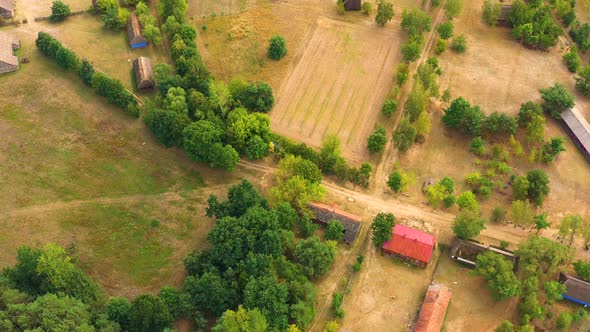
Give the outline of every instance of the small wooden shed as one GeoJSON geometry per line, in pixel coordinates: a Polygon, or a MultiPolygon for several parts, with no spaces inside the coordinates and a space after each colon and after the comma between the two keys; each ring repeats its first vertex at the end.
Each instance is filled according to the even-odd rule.
{"type": "Polygon", "coordinates": [[[361,0],[343,0],[344,2],[344,7],[346,11],[357,11],[361,10],[361,0]]]}
{"type": "Polygon", "coordinates": [[[139,89],[146,89],[153,88],[155,85],[152,74],[152,69],[151,60],[146,57],[137,57],[133,62],[133,67],[135,75],[137,87],[139,89]]]}
{"type": "Polygon", "coordinates": [[[327,225],[330,221],[335,220],[339,221],[344,227],[344,241],[349,244],[353,243],[361,229],[362,221],[361,217],[322,203],[317,202],[313,202],[308,204],[309,209],[316,215],[314,221],[321,224],[327,225]]]}
{"type": "Polygon", "coordinates": [[[146,38],[141,35],[141,25],[137,16],[132,12],[129,19],[127,28],[130,46],[134,49],[139,48],[147,47],[148,42],[146,38]]]}

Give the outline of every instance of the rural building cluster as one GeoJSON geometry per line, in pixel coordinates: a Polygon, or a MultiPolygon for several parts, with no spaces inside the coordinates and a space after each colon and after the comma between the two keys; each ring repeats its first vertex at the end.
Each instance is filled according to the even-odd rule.
{"type": "Polygon", "coordinates": [[[137,331],[360,332],[365,331],[476,332],[590,331],[590,0],[332,0],[328,1],[180,0],[0,0],[0,317],[0,331],[137,331]]]}

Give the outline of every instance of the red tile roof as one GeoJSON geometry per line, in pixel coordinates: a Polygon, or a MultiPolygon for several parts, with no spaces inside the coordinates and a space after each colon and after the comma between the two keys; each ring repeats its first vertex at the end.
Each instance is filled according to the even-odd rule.
{"type": "Polygon", "coordinates": [[[435,237],[432,235],[400,224],[396,224],[393,229],[392,238],[384,243],[382,247],[383,251],[396,254],[413,259],[426,263],[429,263],[436,241],[435,237]]]}
{"type": "Polygon", "coordinates": [[[441,284],[433,284],[428,287],[420,313],[413,332],[437,332],[441,331],[442,326],[447,308],[451,298],[451,290],[447,287],[441,284]]]}

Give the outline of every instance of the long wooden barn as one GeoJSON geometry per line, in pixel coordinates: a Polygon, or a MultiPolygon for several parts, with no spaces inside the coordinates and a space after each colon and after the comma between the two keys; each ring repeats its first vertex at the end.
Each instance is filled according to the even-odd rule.
{"type": "Polygon", "coordinates": [[[308,204],[309,209],[315,214],[315,222],[326,225],[333,220],[339,221],[344,227],[344,240],[349,244],[353,243],[361,229],[362,221],[361,217],[319,202],[312,202],[308,204]]]}
{"type": "Polygon", "coordinates": [[[139,89],[145,89],[154,88],[155,84],[152,74],[152,67],[150,59],[146,57],[139,57],[133,61],[133,67],[135,75],[137,87],[139,89]]]}
{"type": "Polygon", "coordinates": [[[562,294],[563,298],[582,305],[586,306],[590,306],[590,283],[570,275],[560,273],[559,282],[566,286],[566,293],[562,294]]]}
{"type": "Polygon", "coordinates": [[[15,71],[19,69],[19,62],[18,57],[14,55],[14,51],[19,48],[20,44],[18,39],[14,35],[4,32],[0,32],[0,74],[15,71]]]}
{"type": "Polygon", "coordinates": [[[136,48],[140,48],[147,47],[147,42],[148,42],[146,38],[142,36],[141,31],[141,24],[137,16],[132,12],[129,19],[127,29],[129,41],[131,48],[135,49],[136,48]]]}
{"type": "Polygon", "coordinates": [[[566,110],[561,114],[562,118],[562,125],[564,129],[568,134],[587,160],[590,161],[590,126],[582,114],[574,107],[566,110]]]}

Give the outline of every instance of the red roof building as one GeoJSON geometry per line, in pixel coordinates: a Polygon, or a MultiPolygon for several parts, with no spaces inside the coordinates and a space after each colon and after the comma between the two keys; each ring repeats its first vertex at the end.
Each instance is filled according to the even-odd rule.
{"type": "Polygon", "coordinates": [[[384,243],[381,249],[384,254],[395,255],[400,257],[422,267],[426,267],[430,261],[433,250],[436,244],[436,240],[434,236],[400,224],[396,224],[393,229],[392,238],[384,243]]]}
{"type": "Polygon", "coordinates": [[[431,284],[428,288],[421,308],[420,313],[413,331],[416,332],[440,332],[442,327],[447,308],[451,298],[451,290],[447,287],[441,284],[431,284]]]}

